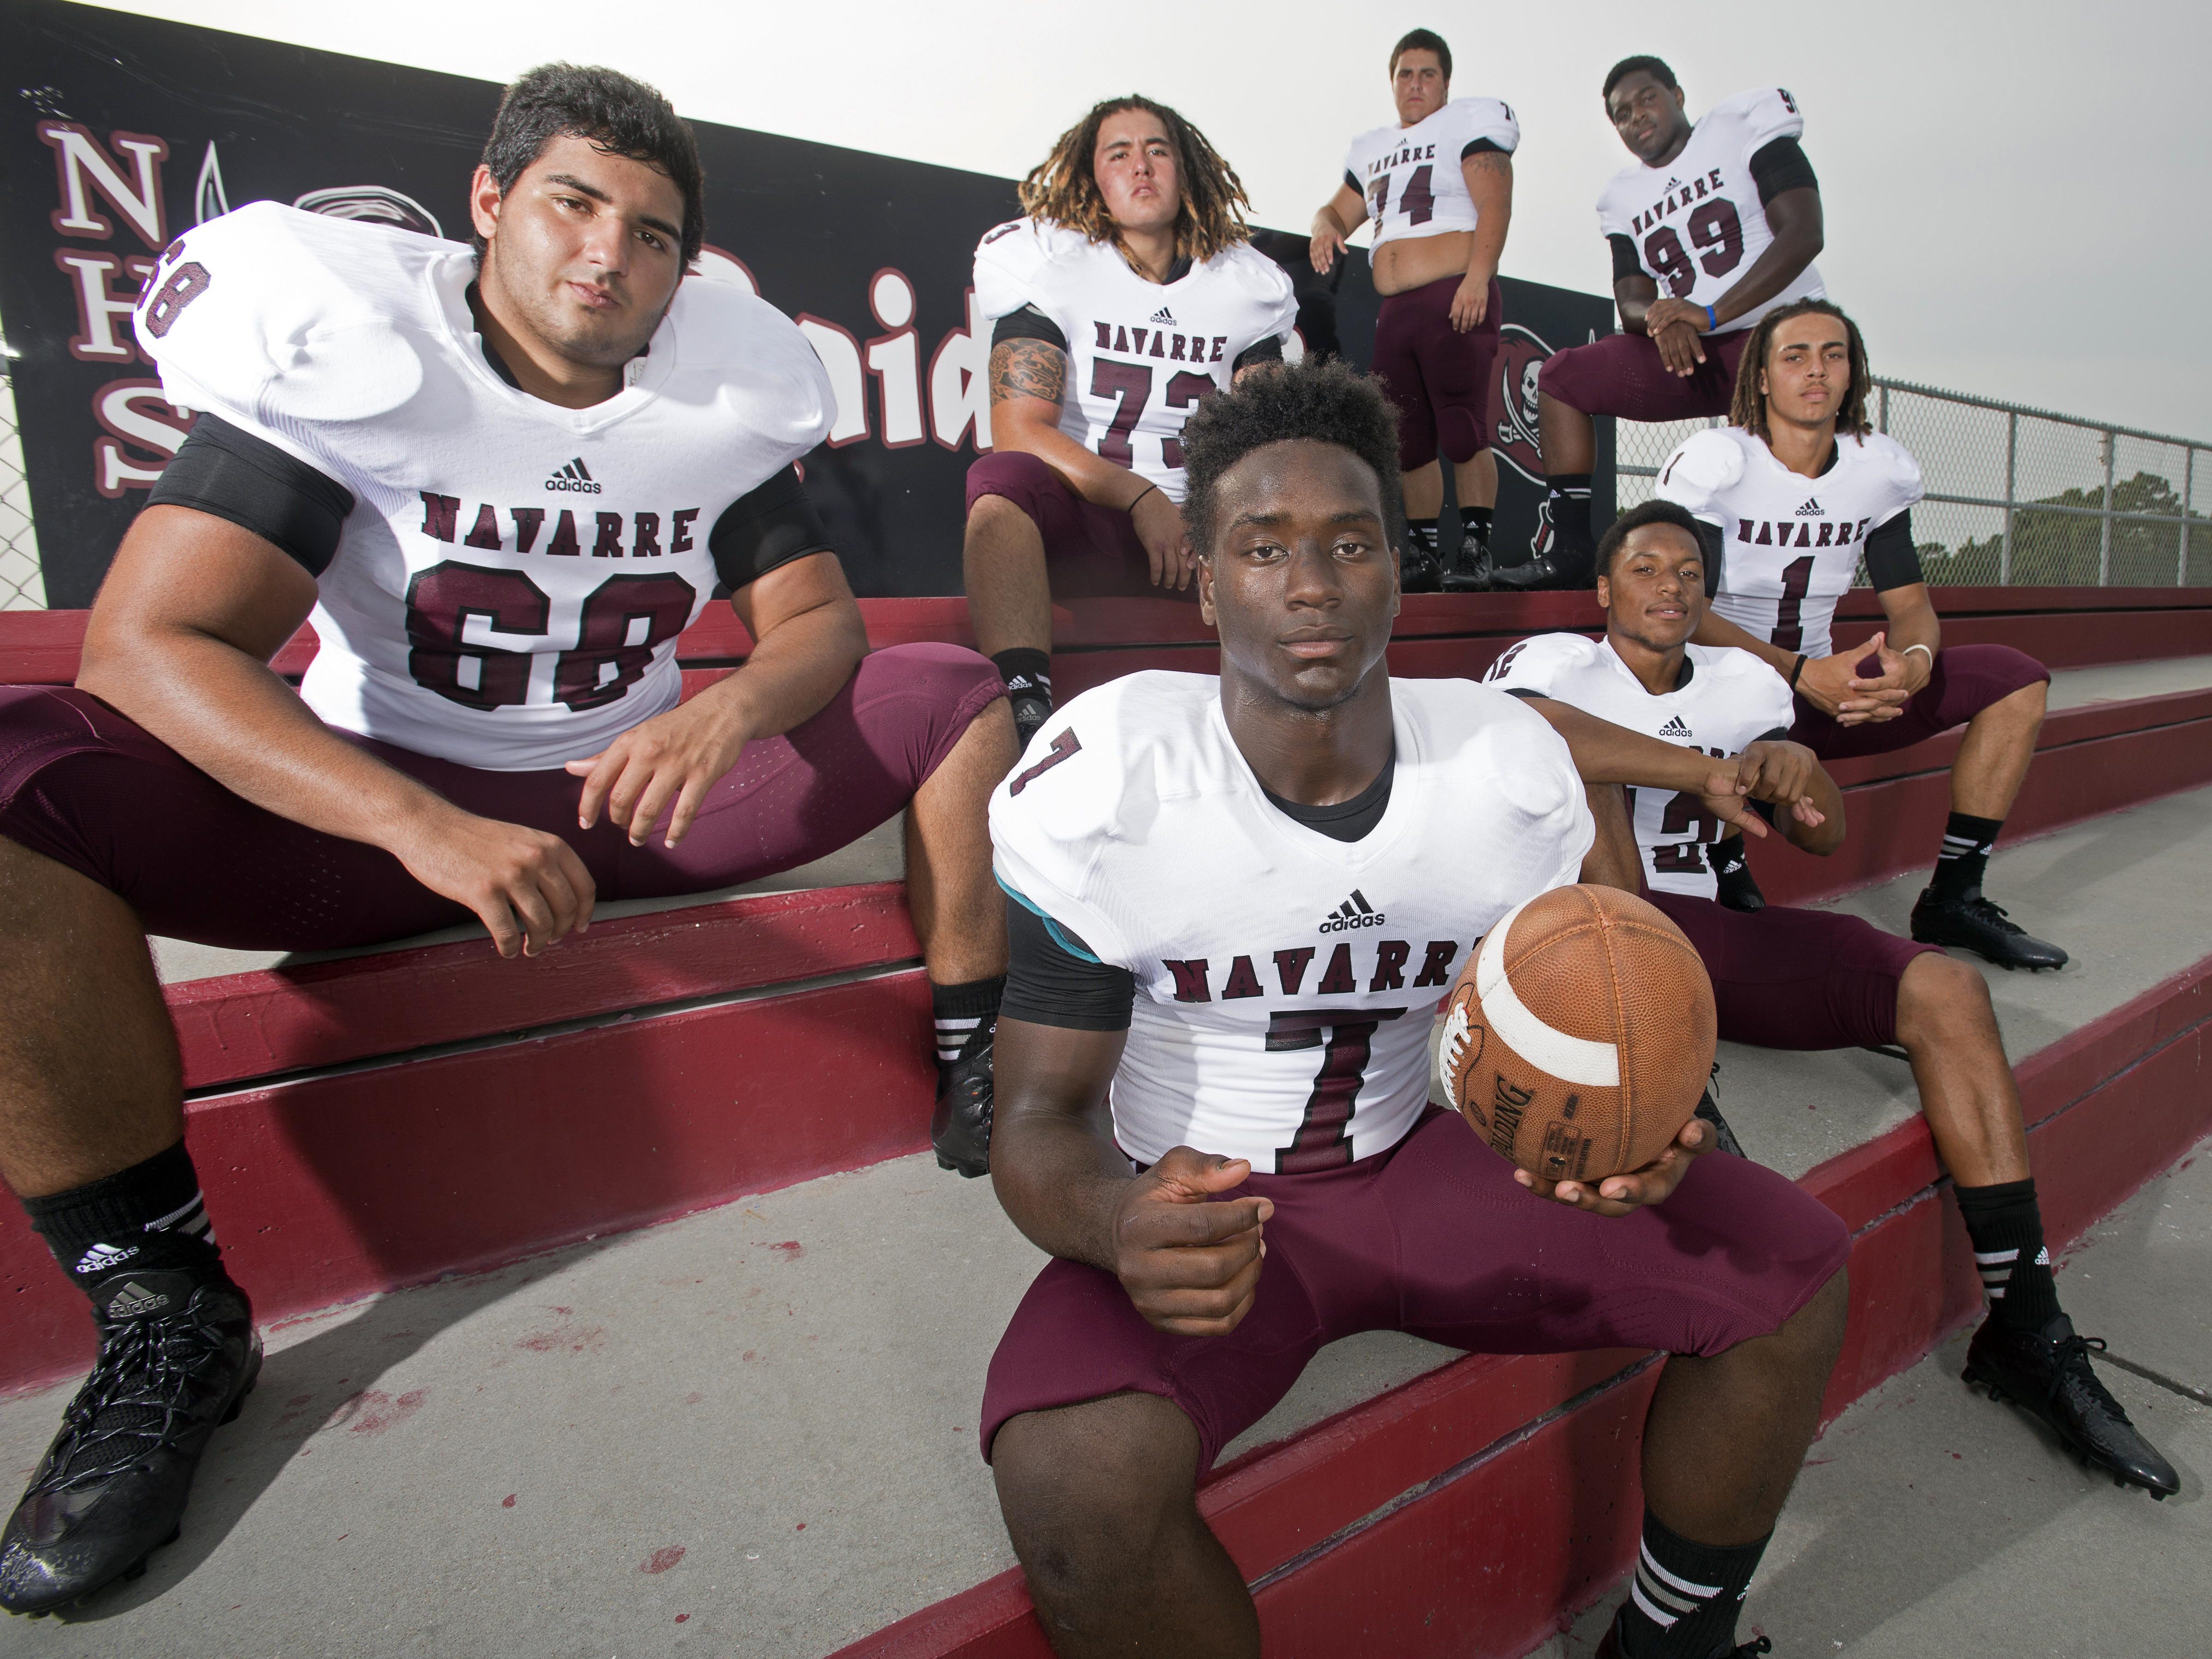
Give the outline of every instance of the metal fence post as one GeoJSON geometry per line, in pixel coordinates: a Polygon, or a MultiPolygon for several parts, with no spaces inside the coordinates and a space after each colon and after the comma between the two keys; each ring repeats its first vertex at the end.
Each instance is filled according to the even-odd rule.
{"type": "Polygon", "coordinates": [[[1879,384],[1878,414],[1877,426],[1879,431],[1886,435],[1889,431],[1889,386],[1885,381],[1879,384]]]}
{"type": "Polygon", "coordinates": [[[2177,562],[2176,586],[2185,586],[2187,582],[2190,541],[2190,519],[2193,497],[2193,467],[2196,448],[2192,446],[2185,450],[2185,468],[2177,562]]]}
{"type": "Polygon", "coordinates": [[[2012,579],[2018,416],[2016,411],[2008,411],[2008,441],[2005,462],[2004,514],[2002,537],[1999,580],[2001,584],[2009,584],[2012,579]]]}
{"type": "Polygon", "coordinates": [[[2103,438],[2105,452],[2105,473],[2104,495],[2100,528],[2099,569],[2099,586],[2109,585],[2113,505],[2113,486],[2118,435],[2110,428],[2105,428],[2103,438]]]}

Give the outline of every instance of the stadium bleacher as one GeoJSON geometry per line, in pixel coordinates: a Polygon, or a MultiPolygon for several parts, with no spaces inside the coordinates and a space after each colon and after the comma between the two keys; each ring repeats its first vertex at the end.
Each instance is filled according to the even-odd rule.
{"type": "MultiPolygon", "coordinates": [[[[750,891],[622,910],[538,961],[501,963],[471,930],[313,961],[160,950],[185,1056],[191,1141],[237,1272],[279,1336],[246,1429],[284,1410],[284,1322],[387,1291],[373,1326],[404,1336],[501,1306],[526,1352],[599,1352],[584,1314],[547,1316],[520,1291],[545,1275],[591,1275],[613,1297],[611,1235],[666,1222],[618,1252],[635,1292],[662,1303],[691,1264],[700,1353],[603,1364],[562,1420],[596,1410],[606,1389],[711,1391],[733,1489],[860,1525],[922,1528],[921,1553],[827,1549],[778,1565],[785,1646],[896,1656],[1043,1654],[973,1442],[982,1367],[1036,1258],[979,1184],[928,1167],[927,1000],[899,884],[896,837],[884,836],[750,891]],[[811,1336],[771,1341],[756,1300],[764,1288],[811,1336]],[[857,1450],[829,1450],[824,1425],[872,1423],[857,1450]]],[[[2020,1080],[2052,1243],[2071,1239],[2212,1127],[2203,1067],[2212,959],[2150,872],[2191,882],[2212,846],[2212,592],[2202,589],[1945,589],[1946,639],[2013,642],[2057,669],[2039,754],[2000,851],[2006,887],[2075,953],[2061,976],[1993,975],[1993,991],[2020,1080]]],[[[1465,1358],[1398,1335],[1339,1344],[1218,1468],[1200,1496],[1283,1652],[1436,1651],[1479,1622],[1484,1653],[1521,1655],[1617,1576],[1635,1540],[1634,1431],[1655,1372],[1644,1354],[1465,1358]]],[[[1919,1358],[1978,1308],[1973,1270],[1901,1062],[1884,1054],[1795,1055],[1728,1048],[1723,1101],[1753,1153],[1802,1181],[1855,1228],[1852,1336],[1826,1402],[1830,1414],[1919,1358]]],[[[1899,931],[1939,830],[1953,738],[1837,769],[1854,818],[1845,852],[1824,862],[1771,845],[1753,854],[1771,897],[1836,902],[1899,931]]],[[[11,1312],[0,1390],[38,1391],[82,1370],[92,1336],[82,1304],[13,1207],[0,1216],[0,1282],[11,1312]]],[[[1392,654],[1400,674],[1478,674],[1513,640],[1541,629],[1597,625],[1587,595],[1408,599],[1392,654]]],[[[1059,617],[1056,665],[1066,694],[1139,667],[1211,668],[1212,646],[1189,605],[1127,600],[1059,617]]],[[[70,679],[82,612],[0,617],[0,683],[70,679]]],[[[377,1355],[365,1335],[289,1436],[305,1434],[349,1389],[356,1425],[409,1415],[376,1376],[421,1340],[377,1355]]],[[[960,600],[863,600],[873,641],[965,638],[960,600]]],[[[686,635],[681,653],[691,688],[740,660],[748,641],[727,617],[686,635]]],[[[0,1407],[6,1445],[32,1457],[52,1414],[44,1396],[0,1407]]],[[[428,1480],[458,1452],[428,1417],[408,1455],[428,1480]]],[[[1865,594],[1845,603],[1844,641],[1871,631],[1879,612],[1865,594]]],[[[558,1440],[506,1454],[557,1482],[558,1440]]],[[[223,1595],[222,1574],[202,1568],[190,1595],[223,1595]]],[[[313,647],[301,639],[278,661],[296,676],[313,647]]],[[[589,1507],[620,1514],[620,1483],[589,1507]]]]}

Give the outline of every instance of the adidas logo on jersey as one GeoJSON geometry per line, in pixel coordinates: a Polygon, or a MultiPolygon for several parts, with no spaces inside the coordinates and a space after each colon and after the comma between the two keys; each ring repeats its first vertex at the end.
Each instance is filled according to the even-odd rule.
{"type": "Polygon", "coordinates": [[[106,1311],[109,1317],[131,1317],[143,1316],[169,1305],[171,1299],[167,1295],[155,1293],[133,1281],[125,1285],[106,1305],[106,1311]]]}
{"type": "Polygon", "coordinates": [[[74,1271],[80,1275],[86,1275],[112,1268],[139,1254],[137,1247],[118,1247],[105,1243],[94,1243],[76,1263],[74,1271]]]}
{"type": "Polygon", "coordinates": [[[1176,319],[1168,307],[1163,307],[1152,314],[1150,319],[1152,323],[1172,328],[1176,326],[1176,319]]]}
{"type": "Polygon", "coordinates": [[[1823,511],[1816,498],[1808,498],[1796,512],[1796,516],[1819,516],[1823,511]]]}
{"type": "Polygon", "coordinates": [[[598,494],[602,493],[602,485],[592,478],[581,458],[577,458],[554,471],[545,482],[544,488],[549,491],[598,494]]]}
{"type": "Polygon", "coordinates": [[[1662,739],[1673,738],[1691,739],[1694,734],[1679,714],[1670,719],[1656,735],[1662,739]]]}
{"type": "Polygon", "coordinates": [[[1322,933],[1342,932],[1382,926],[1387,919],[1384,915],[1375,910],[1358,890],[1354,890],[1349,897],[1319,926],[1322,933]]]}

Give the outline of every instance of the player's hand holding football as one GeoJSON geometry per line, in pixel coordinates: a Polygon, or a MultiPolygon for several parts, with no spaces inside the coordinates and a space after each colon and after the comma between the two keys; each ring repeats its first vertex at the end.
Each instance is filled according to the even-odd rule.
{"type": "Polygon", "coordinates": [[[1470,332],[1482,323],[1486,313],[1489,283],[1492,279],[1490,273],[1470,270],[1455,293],[1449,313],[1450,324],[1456,332],[1470,332]]]}
{"type": "Polygon", "coordinates": [[[1826,821],[1811,795],[1812,781],[1819,769],[1818,758],[1807,746],[1784,740],[1762,739],[1747,744],[1737,757],[1739,781],[1747,787],[1747,798],[1788,808],[1797,820],[1813,828],[1826,821]]]}
{"type": "Polygon", "coordinates": [[[1250,1164],[1177,1146],[1128,1184],[1113,1216],[1114,1268],[1136,1310],[1155,1328],[1174,1335],[1224,1335],[1239,1324],[1251,1306],[1264,1255],[1261,1224],[1274,1212],[1272,1201],[1252,1196],[1213,1202],[1213,1194],[1235,1189],[1250,1176],[1250,1164]]]}
{"type": "Polygon", "coordinates": [[[1158,487],[1148,489],[1129,509],[1133,528],[1147,552],[1152,584],[1181,590],[1189,585],[1196,563],[1179,507],[1158,487]]]}
{"type": "Polygon", "coordinates": [[[1597,1182],[1546,1182],[1518,1168],[1513,1172],[1516,1181],[1539,1196],[1560,1204],[1612,1218],[1626,1216],[1639,1207],[1663,1203],[1680,1182],[1693,1158],[1714,1150],[1716,1133],[1706,1121],[1692,1116],[1669,1146],[1650,1164],[1635,1170],[1607,1176],[1597,1182]]]}
{"type": "Polygon", "coordinates": [[[580,828],[592,829],[603,809],[611,821],[627,830],[631,845],[642,846],[655,823],[674,804],[664,845],[672,849],[684,839],[708,791],[735,765],[748,737],[725,702],[710,692],[624,732],[600,754],[567,763],[568,772],[586,778],[578,811],[580,828]]]}
{"type": "Polygon", "coordinates": [[[582,933],[589,926],[596,886],[580,859],[562,839],[543,831],[477,816],[439,801],[398,844],[388,848],[417,882],[474,912],[488,929],[501,957],[539,956],[570,932],[582,933]]]}

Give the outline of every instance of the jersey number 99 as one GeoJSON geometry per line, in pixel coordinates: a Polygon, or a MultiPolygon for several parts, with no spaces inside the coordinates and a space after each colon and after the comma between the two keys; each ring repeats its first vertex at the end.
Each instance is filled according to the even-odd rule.
{"type": "MultiPolygon", "coordinates": [[[[1735,269],[1742,258],[1744,249],[1741,219],[1732,202],[1715,197],[1698,205],[1686,221],[1693,244],[1700,250],[1696,262],[1709,276],[1720,276],[1735,269]]],[[[1695,287],[1697,277],[1689,255],[1672,226],[1662,225],[1647,236],[1643,251],[1646,262],[1674,297],[1686,295],[1695,287]]]]}

